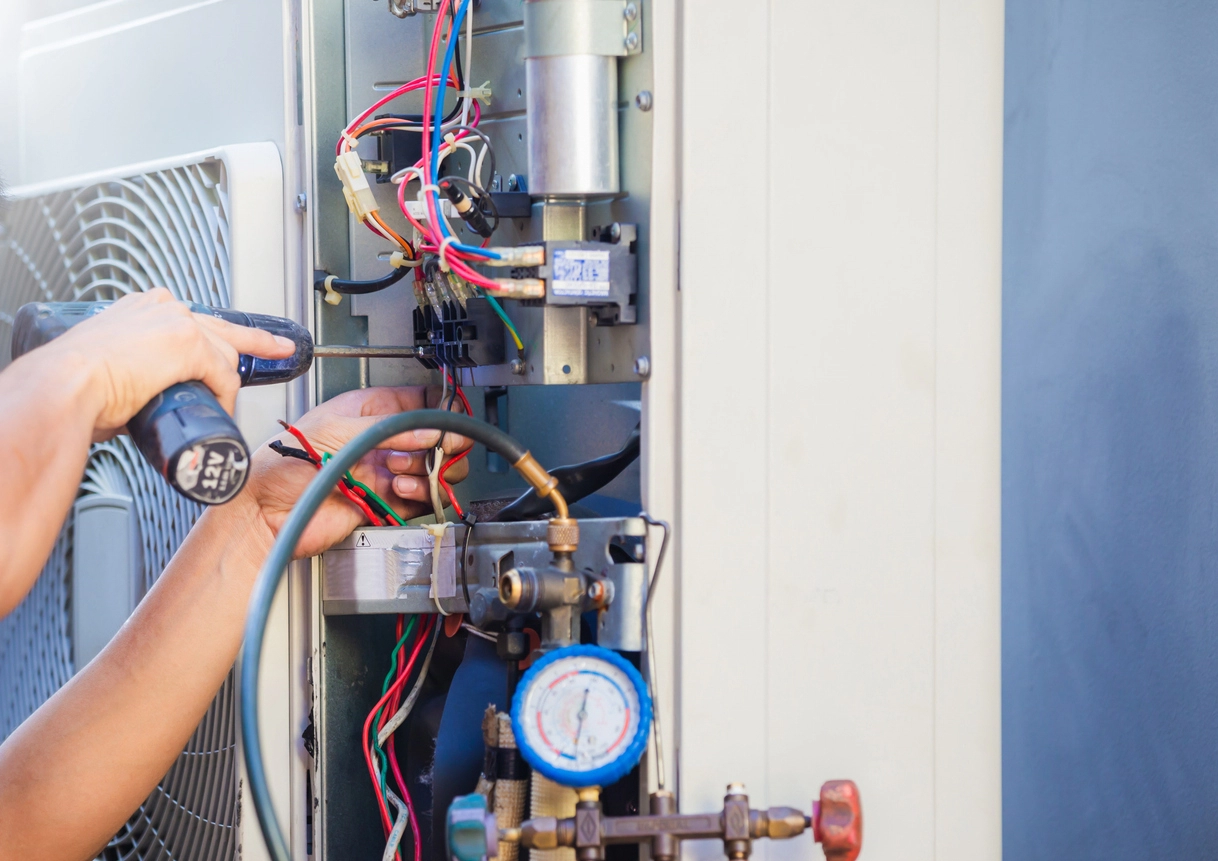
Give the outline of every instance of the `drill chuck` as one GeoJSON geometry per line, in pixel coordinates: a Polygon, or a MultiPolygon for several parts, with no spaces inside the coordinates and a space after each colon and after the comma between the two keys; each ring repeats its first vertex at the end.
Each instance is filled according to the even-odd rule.
{"type": "MultiPolygon", "coordinates": [[[[250,449],[235,423],[203,382],[184,382],[170,387],[144,406],[128,423],[127,431],[143,456],[182,496],[207,505],[226,503],[242,489],[248,476],[250,449]]],[[[294,341],[297,352],[287,359],[271,360],[241,355],[237,370],[243,386],[287,382],[307,372],[313,359],[313,343],[309,331],[289,319],[188,303],[193,312],[214,316],[236,324],[262,329],[294,341]]],[[[73,326],[104,310],[110,302],[29,303],[20,308],[13,323],[12,354],[13,360],[61,335],[73,326]]]]}

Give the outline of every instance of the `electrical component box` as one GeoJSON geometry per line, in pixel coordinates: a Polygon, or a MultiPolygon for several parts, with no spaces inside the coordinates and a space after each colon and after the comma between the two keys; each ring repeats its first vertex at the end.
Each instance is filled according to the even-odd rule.
{"type": "Polygon", "coordinates": [[[637,323],[637,230],[635,225],[615,223],[593,231],[600,241],[546,241],[545,263],[538,268],[538,275],[547,283],[546,304],[559,306],[588,306],[596,315],[599,326],[637,323]]]}

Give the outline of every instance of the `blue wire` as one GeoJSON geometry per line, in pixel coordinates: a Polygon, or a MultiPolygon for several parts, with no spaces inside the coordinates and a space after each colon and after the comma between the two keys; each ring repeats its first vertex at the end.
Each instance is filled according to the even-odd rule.
{"type": "MultiPolygon", "coordinates": [[[[460,33],[461,24],[470,4],[470,0],[463,0],[454,19],[450,32],[449,42],[443,61],[440,78],[441,85],[436,88],[431,156],[431,175],[434,181],[438,173],[439,154],[443,113],[443,102],[447,87],[448,78],[460,33]]],[[[479,247],[453,241],[449,246],[465,253],[492,259],[501,259],[499,254],[479,247]]],[[[440,231],[449,237],[454,236],[448,229],[444,219],[439,218],[440,231]]],[[[438,193],[429,189],[428,193],[436,196],[437,213],[441,206],[438,193]]]]}

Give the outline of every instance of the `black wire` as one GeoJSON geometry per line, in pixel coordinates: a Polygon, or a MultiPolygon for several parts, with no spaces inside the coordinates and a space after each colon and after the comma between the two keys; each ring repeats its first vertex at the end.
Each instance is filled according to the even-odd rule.
{"type": "MultiPolygon", "coordinates": [[[[331,283],[331,289],[336,293],[348,295],[361,295],[377,292],[385,289],[403,279],[411,267],[396,267],[389,273],[377,279],[365,281],[335,278],[331,283]]],[[[329,273],[320,272],[321,277],[315,277],[314,289],[321,292],[326,292],[326,283],[329,273]]]]}
{"type": "MultiPolygon", "coordinates": [[[[457,35],[454,58],[459,92],[466,89],[463,73],[463,66],[461,60],[461,51],[459,33],[457,35]]],[[[422,124],[425,115],[419,114],[382,114],[373,119],[390,118],[400,119],[412,124],[422,124]]],[[[460,112],[463,97],[459,97],[450,113],[442,119],[442,123],[451,122],[460,112]]],[[[455,10],[450,6],[449,12],[451,21],[455,24],[455,10]]],[[[384,131],[383,127],[372,131],[384,131]]]]}
{"type": "Polygon", "coordinates": [[[500,217],[492,195],[481,187],[459,176],[451,175],[443,177],[441,181],[441,188],[445,182],[454,183],[465,187],[468,191],[467,196],[471,197],[483,214],[493,217],[493,222],[490,226],[490,233],[493,234],[499,225],[500,217]]]}
{"type": "MultiPolygon", "coordinates": [[[[450,126],[449,132],[465,131],[480,138],[488,149],[489,165],[490,171],[489,176],[493,178],[495,174],[496,164],[494,147],[486,133],[474,127],[461,124],[450,126]]],[[[481,178],[476,175],[476,179],[481,178]]]]}
{"type": "Polygon", "coordinates": [[[317,465],[317,461],[304,450],[284,445],[281,441],[276,440],[269,443],[269,448],[284,457],[294,458],[303,460],[315,466],[317,465]]]}

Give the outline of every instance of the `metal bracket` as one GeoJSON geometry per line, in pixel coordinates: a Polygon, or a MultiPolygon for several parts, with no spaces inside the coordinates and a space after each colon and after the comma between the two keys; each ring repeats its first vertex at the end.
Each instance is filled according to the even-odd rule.
{"type": "MultiPolygon", "coordinates": [[[[424,527],[362,527],[323,555],[322,612],[328,615],[408,613],[435,613],[437,603],[448,613],[469,613],[474,624],[485,625],[506,620],[510,612],[499,598],[499,573],[512,567],[544,569],[554,561],[546,540],[547,521],[527,521],[515,523],[478,523],[471,527],[450,523],[440,544],[436,601],[429,597],[435,548],[432,536],[424,527]]],[[[643,618],[647,585],[647,568],[644,557],[645,522],[639,518],[595,518],[580,520],[580,543],[573,560],[576,571],[611,582],[613,598],[608,607],[598,613],[598,642],[618,651],[643,651],[643,618]],[[611,544],[623,548],[633,561],[616,563],[610,553],[611,544]]]]}
{"type": "Polygon", "coordinates": [[[524,4],[525,58],[565,55],[625,56],[640,53],[642,49],[642,27],[641,0],[527,0],[524,4]]]}

